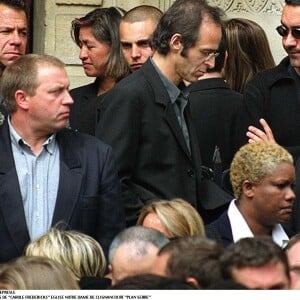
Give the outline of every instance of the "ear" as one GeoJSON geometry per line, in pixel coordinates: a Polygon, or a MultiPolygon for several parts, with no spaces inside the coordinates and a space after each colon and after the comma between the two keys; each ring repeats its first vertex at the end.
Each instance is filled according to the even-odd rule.
{"type": "Polygon", "coordinates": [[[105,278],[113,279],[112,278],[112,266],[110,263],[108,266],[108,272],[105,276],[105,278]]]}
{"type": "Polygon", "coordinates": [[[249,180],[245,180],[242,184],[242,192],[246,197],[251,198],[254,196],[254,189],[253,191],[254,186],[249,180]]]}
{"type": "Polygon", "coordinates": [[[180,52],[183,48],[182,42],[182,38],[181,34],[177,33],[176,33],[171,37],[170,42],[170,49],[176,52],[180,52]]]}
{"type": "Polygon", "coordinates": [[[108,266],[109,273],[112,273],[112,265],[110,263],[108,266]]]}
{"type": "Polygon", "coordinates": [[[23,110],[28,110],[29,105],[28,100],[28,98],[26,94],[23,90],[17,90],[15,93],[15,99],[17,106],[21,108],[23,110]]]}
{"type": "Polygon", "coordinates": [[[185,281],[188,283],[193,285],[197,288],[201,288],[201,287],[198,281],[193,277],[187,277],[185,281]]]}

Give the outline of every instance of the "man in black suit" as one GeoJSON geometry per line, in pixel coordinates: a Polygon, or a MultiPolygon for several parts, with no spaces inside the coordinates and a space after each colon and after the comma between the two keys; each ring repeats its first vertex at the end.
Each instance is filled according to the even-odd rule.
{"type": "Polygon", "coordinates": [[[78,230],[95,238],[102,246],[106,254],[111,241],[118,232],[125,227],[125,220],[123,203],[121,199],[121,191],[111,147],[91,136],[81,134],[65,129],[73,101],[68,91],[69,81],[63,63],[55,57],[29,54],[22,56],[12,64],[6,68],[1,79],[5,106],[9,114],[6,118],[1,117],[0,138],[0,262],[4,262],[23,254],[24,248],[30,240],[42,235],[52,226],[58,223],[64,223],[67,229],[78,230]]]}
{"type": "Polygon", "coordinates": [[[210,68],[214,66],[214,62],[221,37],[221,23],[219,10],[199,0],[177,0],[161,18],[154,33],[153,40],[154,53],[153,58],[149,58],[141,68],[121,81],[109,92],[104,97],[99,110],[99,120],[95,135],[113,147],[117,157],[117,163],[122,185],[126,211],[127,225],[132,225],[136,223],[139,211],[147,200],[161,198],[168,199],[176,197],[183,198],[196,207],[205,221],[215,214],[207,212],[225,204],[229,199],[218,195],[211,200],[206,197],[207,187],[202,179],[201,162],[197,137],[190,121],[189,111],[184,109],[188,102],[186,92],[179,89],[183,81],[194,82],[210,68]]]}
{"type": "Polygon", "coordinates": [[[242,94],[232,90],[225,81],[222,75],[227,59],[227,47],[225,30],[223,30],[222,37],[219,48],[219,55],[216,59],[214,68],[208,70],[208,72],[197,81],[188,86],[190,94],[189,98],[191,115],[197,134],[199,143],[201,150],[202,164],[215,170],[215,181],[221,184],[223,171],[229,169],[233,156],[237,149],[234,148],[234,133],[236,129],[236,117],[239,110],[243,103],[242,94]]]}
{"type": "Polygon", "coordinates": [[[300,0],[285,0],[281,16],[281,24],[276,29],[282,40],[282,44],[287,56],[274,68],[265,70],[258,73],[250,80],[245,89],[244,94],[244,109],[240,110],[239,123],[236,138],[236,144],[239,147],[247,142],[246,133],[248,126],[252,125],[262,129],[259,119],[264,118],[272,129],[275,138],[278,143],[286,148],[293,156],[295,160],[300,159],[300,111],[299,107],[300,97],[300,83],[299,79],[300,73],[300,26],[299,22],[300,14],[300,0]]]}

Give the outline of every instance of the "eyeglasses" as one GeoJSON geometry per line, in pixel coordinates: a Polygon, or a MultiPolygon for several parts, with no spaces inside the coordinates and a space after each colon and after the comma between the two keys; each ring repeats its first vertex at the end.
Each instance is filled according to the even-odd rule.
{"type": "Polygon", "coordinates": [[[281,25],[276,28],[276,29],[280,36],[285,37],[289,34],[289,31],[291,31],[292,36],[296,39],[300,39],[300,27],[293,27],[290,29],[289,29],[282,25],[281,25]]]}
{"type": "Polygon", "coordinates": [[[220,53],[214,50],[202,50],[201,52],[204,57],[205,60],[209,60],[214,57],[214,58],[218,57],[220,53]]]}

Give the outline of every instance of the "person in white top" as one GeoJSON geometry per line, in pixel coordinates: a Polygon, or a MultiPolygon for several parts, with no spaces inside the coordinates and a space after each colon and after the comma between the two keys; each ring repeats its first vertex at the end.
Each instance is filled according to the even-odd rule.
{"type": "Polygon", "coordinates": [[[295,179],[295,169],[293,163],[293,159],[290,153],[278,144],[261,141],[244,145],[240,149],[235,155],[231,164],[230,171],[230,177],[235,197],[230,204],[228,210],[215,221],[205,227],[207,236],[218,240],[225,246],[237,241],[242,238],[260,235],[267,235],[272,236],[273,240],[281,247],[285,246],[289,236],[282,227],[281,223],[288,221],[292,213],[292,209],[295,198],[295,194],[293,190],[295,179]]]}

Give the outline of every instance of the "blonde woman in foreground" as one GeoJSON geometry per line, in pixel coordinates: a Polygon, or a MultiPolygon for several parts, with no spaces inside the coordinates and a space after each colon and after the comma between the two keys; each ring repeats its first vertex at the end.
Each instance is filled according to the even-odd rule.
{"type": "MultiPolygon", "coordinates": [[[[62,230],[55,228],[51,228],[47,233],[29,243],[24,254],[27,256],[44,256],[52,259],[63,265],[70,270],[74,277],[79,283],[82,289],[83,280],[87,285],[87,279],[91,280],[96,278],[100,278],[106,281],[103,277],[107,266],[105,255],[100,244],[96,240],[89,236],[78,231],[66,230],[62,230]]],[[[102,283],[108,285],[111,283],[109,282],[102,283]]]]}
{"type": "Polygon", "coordinates": [[[37,256],[33,257],[22,256],[17,259],[3,265],[0,271],[0,290],[78,290],[79,288],[77,281],[67,268],[57,262],[50,259],[51,258],[37,256]]]}

